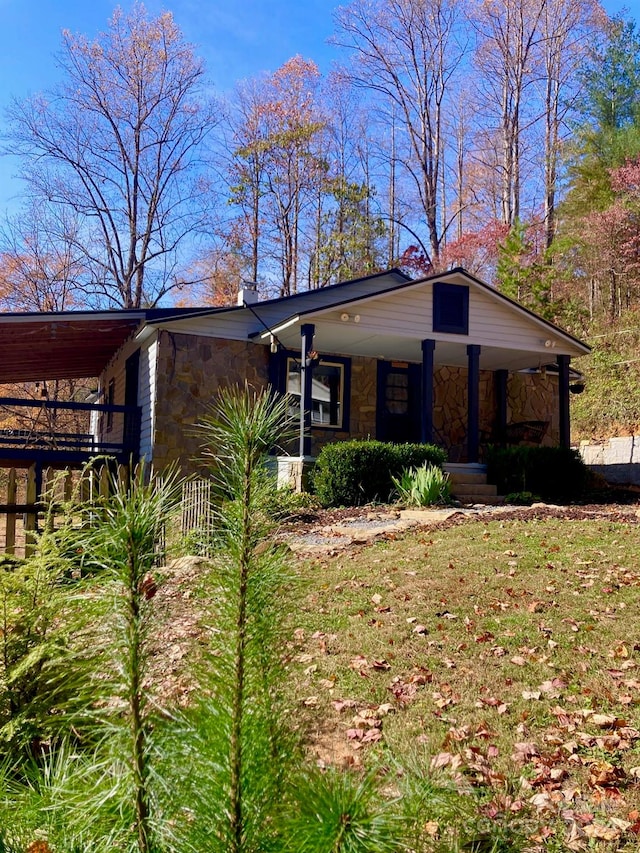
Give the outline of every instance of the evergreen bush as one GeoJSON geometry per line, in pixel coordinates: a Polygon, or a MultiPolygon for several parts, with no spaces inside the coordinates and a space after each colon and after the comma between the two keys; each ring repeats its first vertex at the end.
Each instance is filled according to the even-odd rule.
{"type": "Polygon", "coordinates": [[[363,441],[353,440],[326,445],[318,456],[312,478],[313,488],[322,506],[358,506],[374,501],[388,501],[394,489],[393,477],[400,477],[404,470],[430,464],[441,468],[446,460],[446,453],[440,448],[426,444],[394,444],[371,440],[363,441]]]}
{"type": "Polygon", "coordinates": [[[587,482],[588,470],[577,451],[569,448],[557,447],[532,447],[528,446],[500,447],[492,446],[487,449],[486,459],[488,481],[497,485],[499,494],[531,492],[544,500],[575,500],[583,495],[587,482]]]}

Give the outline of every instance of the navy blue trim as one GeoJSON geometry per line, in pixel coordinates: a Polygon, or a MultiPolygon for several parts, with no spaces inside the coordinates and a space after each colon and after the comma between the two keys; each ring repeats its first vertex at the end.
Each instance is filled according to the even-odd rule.
{"type": "Polygon", "coordinates": [[[387,442],[396,442],[400,443],[420,441],[422,432],[422,365],[417,363],[392,360],[377,360],[376,427],[376,439],[387,442]],[[406,413],[398,414],[389,412],[387,406],[387,379],[390,373],[401,373],[406,374],[408,382],[407,386],[408,396],[406,413]]]}
{"type": "Polygon", "coordinates": [[[502,445],[506,443],[507,435],[508,407],[508,370],[504,369],[498,369],[494,374],[496,401],[495,438],[498,443],[502,445]]]}
{"type": "Polygon", "coordinates": [[[431,339],[426,339],[421,342],[422,352],[422,376],[421,435],[421,442],[425,444],[432,443],[433,439],[434,384],[434,354],[436,342],[431,339]]]}
{"type": "Polygon", "coordinates": [[[311,324],[302,324],[301,329],[301,348],[302,356],[301,360],[300,403],[300,420],[299,453],[301,457],[309,456],[311,452],[312,393],[313,365],[313,340],[315,333],[315,326],[311,324]]]}
{"type": "Polygon", "coordinates": [[[558,378],[559,390],[559,442],[561,447],[570,448],[570,422],[569,389],[570,357],[567,355],[558,355],[557,359],[559,379],[558,378]]]}
{"type": "Polygon", "coordinates": [[[468,418],[467,441],[467,462],[474,463],[479,460],[479,432],[480,410],[479,385],[480,375],[479,362],[481,349],[480,345],[469,344],[467,348],[468,364],[468,418]]]}
{"type": "Polygon", "coordinates": [[[433,332],[468,335],[469,325],[469,286],[440,282],[433,282],[433,332]]]}

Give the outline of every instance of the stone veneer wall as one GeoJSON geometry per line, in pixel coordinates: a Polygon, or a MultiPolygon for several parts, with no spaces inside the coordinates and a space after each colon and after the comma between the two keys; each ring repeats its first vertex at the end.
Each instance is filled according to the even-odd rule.
{"type": "MultiPolygon", "coordinates": [[[[193,426],[211,403],[220,387],[247,382],[256,388],[267,387],[269,352],[267,347],[245,342],[163,332],[159,335],[157,374],[157,396],[153,463],[158,470],[174,460],[180,460],[185,470],[195,470],[198,464],[190,461],[199,455],[200,440],[191,434],[193,426]]],[[[464,460],[466,449],[467,403],[467,369],[442,366],[434,372],[434,416],[435,442],[447,448],[451,461],[464,460]]],[[[312,455],[316,456],[326,443],[352,438],[363,439],[376,438],[377,359],[353,357],[351,361],[351,389],[349,431],[312,428],[312,455]]],[[[549,420],[551,425],[542,444],[557,444],[559,439],[558,388],[557,377],[551,375],[510,373],[508,383],[508,423],[529,420],[549,420]]],[[[480,416],[481,444],[491,441],[496,410],[494,375],[492,371],[480,371],[480,416]]],[[[287,450],[297,456],[297,442],[293,441],[287,450]]]]}
{"type": "Polygon", "coordinates": [[[220,388],[235,384],[244,385],[245,380],[255,388],[267,387],[268,379],[268,347],[246,342],[172,333],[163,330],[158,337],[157,390],[153,463],[156,470],[160,470],[174,460],[179,460],[184,472],[198,470],[197,459],[200,453],[201,440],[193,434],[193,426],[208,409],[220,388]]]}
{"type": "MultiPolygon", "coordinates": [[[[434,441],[448,450],[450,461],[466,461],[467,405],[467,369],[443,366],[434,370],[434,441]]],[[[507,386],[507,423],[533,420],[550,421],[550,426],[542,443],[549,445],[559,444],[558,378],[542,374],[530,374],[510,373],[507,386]]],[[[494,432],[496,409],[495,380],[493,371],[480,371],[480,421],[481,445],[491,442],[494,432]]]]}
{"type": "MultiPolygon", "coordinates": [[[[443,366],[434,370],[434,440],[448,450],[451,461],[464,460],[466,452],[467,410],[467,369],[443,366]]],[[[510,373],[507,388],[507,413],[508,423],[531,420],[551,421],[542,444],[553,445],[559,442],[558,387],[557,377],[551,375],[510,373]]],[[[376,438],[377,359],[354,357],[351,363],[351,402],[350,432],[312,428],[312,455],[317,455],[322,446],[333,440],[376,438]]],[[[488,443],[493,435],[496,413],[495,379],[493,371],[480,371],[480,419],[481,443],[488,443]]]]}
{"type": "Polygon", "coordinates": [[[513,373],[509,374],[508,389],[508,423],[533,420],[549,421],[549,427],[542,442],[543,446],[558,446],[560,438],[559,409],[559,393],[558,376],[543,372],[534,374],[513,373]]]}
{"type": "MultiPolygon", "coordinates": [[[[457,462],[466,460],[467,410],[467,369],[443,366],[434,371],[434,442],[447,449],[450,461],[457,462]]],[[[481,437],[491,432],[495,418],[495,397],[493,373],[489,371],[480,371],[480,425],[481,437]]]]}

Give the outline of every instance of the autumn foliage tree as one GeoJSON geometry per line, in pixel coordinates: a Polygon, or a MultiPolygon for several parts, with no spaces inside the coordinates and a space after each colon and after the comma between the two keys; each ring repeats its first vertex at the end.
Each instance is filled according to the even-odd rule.
{"type": "Polygon", "coordinates": [[[208,199],[207,184],[202,167],[203,146],[217,119],[215,106],[205,98],[202,64],[167,11],[152,19],[142,4],[135,4],[128,14],[117,8],[106,31],[93,40],[64,31],[59,63],[65,79],[54,90],[13,104],[10,110],[9,150],[22,157],[22,173],[34,201],[75,213],[84,221],[81,231],[69,237],[74,250],[80,252],[87,272],[83,286],[87,300],[127,307],[154,305],[182,281],[176,274],[181,255],[195,234],[205,228],[208,199]]]}
{"type": "Polygon", "coordinates": [[[20,214],[10,217],[0,232],[0,302],[6,310],[43,311],[61,311],[76,307],[82,300],[82,284],[86,271],[83,254],[76,244],[80,236],[81,226],[77,216],[70,210],[40,205],[34,202],[22,210],[20,214]]]}
{"type": "Polygon", "coordinates": [[[296,55],[275,72],[259,81],[243,85],[240,90],[239,108],[234,122],[235,154],[232,167],[232,201],[241,209],[254,278],[258,279],[259,249],[276,264],[280,273],[280,293],[285,296],[299,289],[301,245],[304,235],[304,221],[326,170],[319,141],[325,122],[316,96],[321,76],[315,63],[296,55]]]}

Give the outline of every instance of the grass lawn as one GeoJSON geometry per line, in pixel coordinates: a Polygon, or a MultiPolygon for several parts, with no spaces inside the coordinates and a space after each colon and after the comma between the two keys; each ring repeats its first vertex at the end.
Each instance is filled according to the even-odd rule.
{"type": "MultiPolygon", "coordinates": [[[[296,564],[301,581],[300,603],[287,628],[291,698],[311,749],[325,764],[381,766],[392,794],[401,767],[415,766],[436,787],[453,785],[488,822],[508,824],[525,833],[533,850],[638,850],[640,835],[640,525],[606,520],[536,519],[533,514],[528,519],[476,521],[410,534],[296,564]]],[[[436,840],[447,831],[436,801],[424,813],[424,837],[436,840]]]]}

